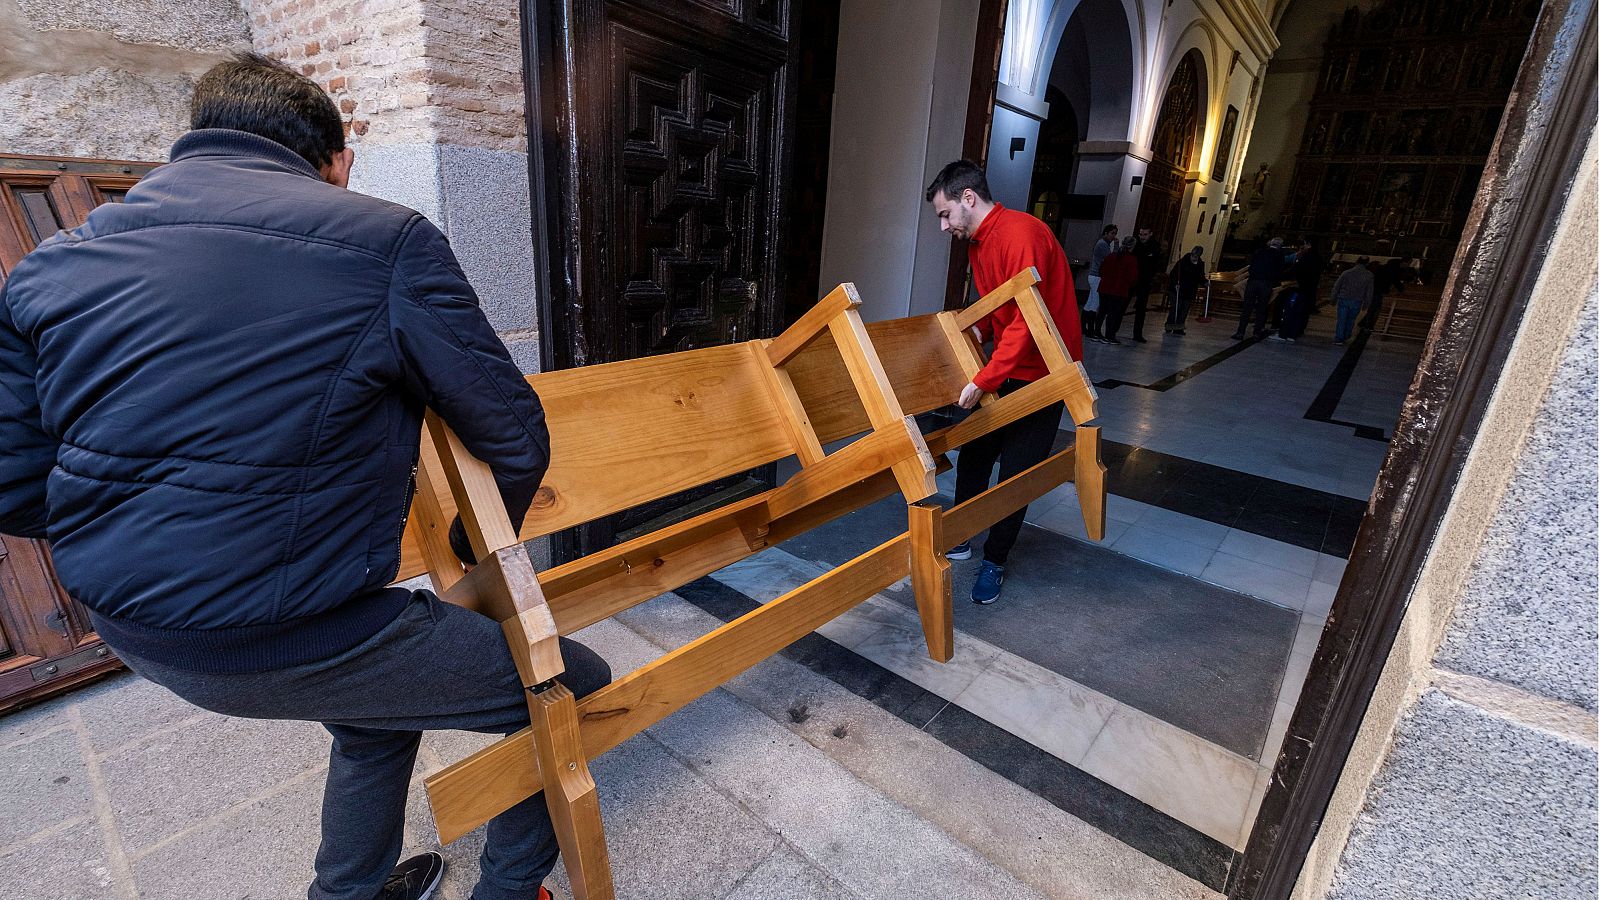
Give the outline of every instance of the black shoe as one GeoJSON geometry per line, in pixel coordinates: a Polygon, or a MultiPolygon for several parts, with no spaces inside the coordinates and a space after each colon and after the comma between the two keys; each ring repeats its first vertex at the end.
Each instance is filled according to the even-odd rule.
{"type": "Polygon", "coordinates": [[[1237,332],[1230,336],[1230,339],[1237,341],[1244,340],[1246,336],[1241,332],[1237,332]]]}
{"type": "Polygon", "coordinates": [[[442,879],[445,867],[443,856],[434,850],[403,860],[393,871],[386,881],[376,900],[430,900],[442,879]]]}
{"type": "Polygon", "coordinates": [[[1144,337],[1135,335],[1132,340],[1137,343],[1147,343],[1147,341],[1144,337]]]}
{"type": "Polygon", "coordinates": [[[1173,331],[1172,333],[1176,335],[1185,335],[1186,331],[1180,328],[1173,331]]]}
{"type": "Polygon", "coordinates": [[[1116,345],[1121,345],[1123,342],[1114,337],[1104,339],[1105,343],[1116,345]]]}

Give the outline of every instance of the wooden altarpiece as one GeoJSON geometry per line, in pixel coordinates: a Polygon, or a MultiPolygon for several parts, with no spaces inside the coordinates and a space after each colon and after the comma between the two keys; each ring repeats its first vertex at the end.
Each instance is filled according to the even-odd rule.
{"type": "Polygon", "coordinates": [[[1028,269],[966,310],[864,325],[853,285],[841,285],[777,338],[529,376],[545,407],[553,461],[520,533],[513,529],[489,472],[434,415],[428,416],[400,576],[428,574],[441,597],[501,621],[527,693],[532,725],[428,777],[427,788],[441,842],[450,843],[529,796],[544,791],[576,898],[600,900],[614,896],[598,799],[588,762],[909,574],[932,658],[946,662],[954,651],[948,549],[1063,482],[1075,479],[1089,537],[1099,540],[1104,528],[1104,466],[1100,464],[1094,392],[1080,364],[1071,360],[1036,288],[1038,272],[1028,269]],[[555,679],[564,669],[556,639],[898,491],[908,503],[908,531],[579,700],[555,679]],[[539,573],[521,542],[793,455],[802,468],[780,486],[539,573]],[[1078,424],[1076,442],[1038,465],[947,511],[928,501],[947,451],[1060,400],[1078,424]],[[964,421],[924,436],[911,417],[949,404],[983,363],[970,326],[999,305],[1017,303],[1051,374],[1003,398],[989,397],[964,421]],[[467,570],[456,560],[445,534],[458,510],[480,564],[467,570]],[[828,454],[823,445],[860,435],[828,454]]]}

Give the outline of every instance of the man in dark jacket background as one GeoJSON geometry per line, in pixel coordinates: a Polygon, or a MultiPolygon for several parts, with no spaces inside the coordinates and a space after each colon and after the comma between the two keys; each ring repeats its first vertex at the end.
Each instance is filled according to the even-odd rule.
{"type": "Polygon", "coordinates": [[[1160,242],[1155,237],[1150,227],[1139,227],[1137,231],[1137,240],[1133,250],[1137,263],[1138,271],[1131,298],[1131,305],[1134,313],[1132,341],[1145,344],[1146,340],[1143,334],[1149,299],[1155,278],[1161,271],[1164,264],[1164,251],[1160,242]]]}
{"type": "MultiPolygon", "coordinates": [[[[420,592],[386,587],[397,572],[424,407],[434,408],[493,473],[514,522],[521,522],[549,463],[542,407],[489,324],[443,235],[410,209],[345,190],[353,158],[334,104],[313,82],[270,60],[245,53],[212,69],[196,84],[191,131],[174,144],[170,161],[76,229],[45,241],[15,268],[0,298],[0,532],[50,539],[61,583],[89,608],[96,630],[133,670],[204,708],[235,716],[322,721],[333,737],[312,900],[419,898],[438,884],[443,858],[429,852],[398,866],[408,786],[422,730],[447,728],[509,733],[528,724],[523,690],[498,623],[420,592]]],[[[536,896],[558,853],[542,795],[523,802],[490,822],[475,900],[527,900],[536,896]]],[[[605,663],[584,647],[563,639],[567,685],[581,696],[610,679],[605,663]]]]}
{"type": "Polygon", "coordinates": [[[1244,292],[1238,327],[1232,336],[1233,340],[1244,340],[1245,328],[1254,314],[1254,335],[1259,338],[1267,333],[1266,320],[1273,293],[1282,278],[1285,267],[1282,237],[1274,237],[1264,246],[1255,251],[1250,260],[1248,278],[1244,292]]]}

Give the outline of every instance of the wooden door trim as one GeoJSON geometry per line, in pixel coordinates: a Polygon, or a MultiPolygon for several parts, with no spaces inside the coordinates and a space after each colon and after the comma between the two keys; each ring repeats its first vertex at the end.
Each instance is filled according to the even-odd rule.
{"type": "Polygon", "coordinates": [[[1546,252],[1596,120],[1595,0],[1552,0],[1542,10],[1469,219],[1444,298],[1367,515],[1360,526],[1351,559],[1291,722],[1243,857],[1230,878],[1229,900],[1284,900],[1291,895],[1343,772],[1418,578],[1443,519],[1522,320],[1534,284],[1547,262],[1546,252]]]}

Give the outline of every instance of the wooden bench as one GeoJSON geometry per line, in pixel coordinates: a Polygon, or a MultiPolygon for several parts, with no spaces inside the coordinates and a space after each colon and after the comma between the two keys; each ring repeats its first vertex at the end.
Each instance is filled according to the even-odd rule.
{"type": "Polygon", "coordinates": [[[953,652],[949,566],[942,552],[1063,481],[1077,479],[1089,535],[1104,534],[1104,483],[1096,428],[1080,426],[1076,445],[948,512],[924,501],[934,493],[935,458],[1040,407],[1064,399],[1076,423],[1093,419],[1095,395],[1079,364],[1070,360],[1039,297],[1031,269],[965,311],[863,325],[853,286],[842,285],[777,338],[531,376],[551,429],[552,465],[519,534],[513,530],[487,467],[470,456],[444,424],[430,415],[400,576],[428,573],[442,597],[501,620],[528,695],[531,726],[430,776],[427,787],[441,841],[451,842],[543,789],[577,898],[613,896],[597,796],[587,762],[909,574],[933,658],[943,661],[953,652]],[[908,531],[616,681],[579,702],[554,678],[563,670],[556,639],[889,495],[899,490],[908,504],[908,531]],[[792,455],[802,464],[795,476],[769,490],[542,572],[536,572],[522,542],[792,455]],[[1047,377],[1004,398],[989,397],[968,419],[923,438],[910,416],[948,405],[983,361],[967,327],[1004,302],[1018,302],[1051,371],[1047,377]],[[447,525],[458,509],[480,564],[466,572],[448,548],[447,525]],[[856,441],[828,454],[822,445],[857,435],[856,441]]]}

